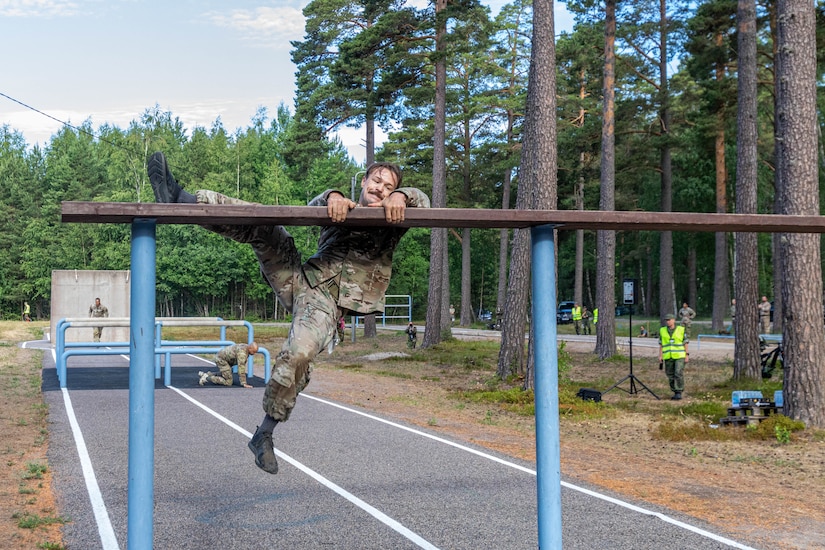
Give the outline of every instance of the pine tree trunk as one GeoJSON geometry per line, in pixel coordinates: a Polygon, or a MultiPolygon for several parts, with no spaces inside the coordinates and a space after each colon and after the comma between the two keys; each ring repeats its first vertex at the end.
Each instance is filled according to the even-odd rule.
{"type": "MultiPolygon", "coordinates": [[[[533,6],[533,32],[528,87],[526,112],[517,205],[521,209],[555,209],[557,196],[556,107],[555,57],[555,42],[552,0],[535,0],[533,6]]],[[[524,373],[525,388],[530,388],[534,377],[533,353],[529,353],[525,371],[522,365],[526,317],[529,300],[530,266],[530,229],[519,229],[514,232],[514,242],[507,299],[502,330],[502,341],[497,370],[498,376],[505,376],[515,371],[524,373]]]]}
{"type": "MultiPolygon", "coordinates": [[[[607,0],[605,7],[605,50],[604,73],[604,96],[602,130],[600,210],[615,210],[615,62],[616,4],[615,0],[607,0]]],[[[596,342],[595,353],[601,359],[612,357],[616,353],[615,330],[615,232],[599,230],[597,236],[596,308],[600,311],[596,327],[596,342]]]]}
{"type": "MultiPolygon", "coordinates": [[[[727,245],[727,234],[720,232],[715,234],[714,285],[712,320],[712,331],[716,333],[725,329],[724,320],[729,311],[730,296],[729,271],[727,245]]],[[[720,113],[717,118],[718,125],[715,139],[716,213],[727,213],[727,174],[725,158],[725,144],[724,113],[720,113]]],[[[720,66],[717,69],[717,80],[724,78],[724,67],[720,66]]],[[[721,34],[717,38],[721,40],[721,34]]]]}
{"type": "MultiPolygon", "coordinates": [[[[736,189],[736,212],[746,214],[757,213],[757,114],[756,16],[754,0],[739,0],[737,16],[738,24],[738,61],[737,162],[736,189]]],[[[736,233],[735,238],[735,297],[737,305],[736,312],[734,370],[734,379],[744,378],[757,379],[761,377],[758,332],[758,276],[757,235],[753,233],[736,233]]]]}
{"type": "MultiPolygon", "coordinates": [[[[781,215],[819,215],[816,120],[816,89],[815,14],[813,4],[807,0],[779,0],[777,4],[778,38],[777,79],[777,128],[778,144],[777,168],[781,183],[781,215]]],[[[808,427],[825,428],[825,354],[821,353],[825,345],[825,327],[823,321],[821,256],[819,235],[794,233],[781,235],[783,265],[784,321],[783,344],[785,385],[784,390],[784,415],[804,421],[808,427]]]]}
{"type": "MultiPolygon", "coordinates": [[[[425,332],[421,347],[427,348],[441,342],[445,328],[449,331],[449,326],[445,326],[445,318],[449,318],[449,266],[446,260],[448,235],[446,228],[432,228],[431,233],[431,248],[428,302],[425,332]]],[[[445,18],[440,22],[436,32],[436,51],[437,59],[435,65],[436,84],[434,122],[433,175],[433,188],[431,200],[431,206],[435,208],[446,208],[446,157],[445,146],[446,124],[446,65],[443,55],[445,50],[446,22],[445,18]]],[[[436,13],[441,14],[446,8],[447,0],[436,0],[436,13]]]]}
{"type": "Polygon", "coordinates": [[[462,230],[462,239],[461,243],[462,257],[461,286],[460,323],[461,326],[469,326],[473,320],[471,297],[471,231],[468,227],[462,230]]]}
{"type": "MultiPolygon", "coordinates": [[[[660,73],[660,115],[663,143],[660,159],[661,175],[661,212],[672,212],[672,172],[671,153],[669,140],[670,128],[669,93],[667,74],[667,26],[665,6],[665,0],[660,0],[660,44],[661,42],[659,67],[660,73]]],[[[674,282],[673,271],[673,241],[672,232],[661,232],[660,245],[660,318],[669,313],[676,313],[675,297],[673,291],[674,282]]]]}

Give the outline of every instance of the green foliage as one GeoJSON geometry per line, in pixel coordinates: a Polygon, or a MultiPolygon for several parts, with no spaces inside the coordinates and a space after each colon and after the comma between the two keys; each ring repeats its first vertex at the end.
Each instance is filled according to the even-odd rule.
{"type": "Polygon", "coordinates": [[[22,477],[24,479],[42,479],[44,474],[47,473],[48,469],[47,465],[34,462],[28,462],[26,465],[26,470],[22,477]]]}
{"type": "Polygon", "coordinates": [[[502,409],[524,416],[531,416],[535,415],[534,395],[532,390],[524,390],[520,388],[511,388],[460,391],[455,393],[455,398],[477,403],[499,404],[502,409]]]}
{"type": "Polygon", "coordinates": [[[789,443],[793,437],[793,433],[805,430],[805,422],[793,420],[783,415],[773,415],[756,424],[748,427],[753,429],[745,430],[751,438],[766,440],[775,440],[781,443],[789,443]]]}
{"type": "Polygon", "coordinates": [[[12,516],[18,520],[18,527],[24,529],[34,529],[42,526],[56,524],[65,524],[68,520],[62,517],[46,516],[40,516],[37,514],[25,514],[12,516]]]}

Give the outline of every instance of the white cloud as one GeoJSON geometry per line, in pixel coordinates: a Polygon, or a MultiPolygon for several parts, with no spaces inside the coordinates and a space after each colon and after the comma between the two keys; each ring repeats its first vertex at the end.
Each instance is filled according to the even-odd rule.
{"type": "Polygon", "coordinates": [[[229,12],[208,12],[203,16],[216,25],[232,29],[244,34],[249,39],[269,45],[279,45],[283,47],[289,47],[289,40],[298,40],[302,38],[304,30],[304,16],[300,9],[293,7],[259,7],[252,10],[233,10],[229,12]]]}
{"type": "Polygon", "coordinates": [[[78,14],[78,4],[74,2],[65,0],[0,0],[0,17],[23,17],[27,18],[50,17],[66,17],[78,14]]]}

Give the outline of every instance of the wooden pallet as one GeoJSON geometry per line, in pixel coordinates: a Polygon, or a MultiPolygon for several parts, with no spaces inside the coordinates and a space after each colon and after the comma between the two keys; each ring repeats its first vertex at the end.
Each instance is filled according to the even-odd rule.
{"type": "Polygon", "coordinates": [[[720,424],[725,425],[731,424],[736,425],[754,425],[771,416],[782,413],[782,407],[777,407],[774,402],[755,401],[742,406],[728,408],[728,416],[720,419],[720,424]]]}
{"type": "Polygon", "coordinates": [[[757,425],[763,420],[768,417],[764,416],[730,416],[721,418],[719,422],[722,425],[739,425],[744,426],[753,425],[757,425]]]}
{"type": "Polygon", "coordinates": [[[777,414],[781,412],[781,408],[776,406],[774,402],[761,402],[763,403],[728,408],[728,416],[734,417],[743,416],[754,416],[765,417],[777,414]]]}

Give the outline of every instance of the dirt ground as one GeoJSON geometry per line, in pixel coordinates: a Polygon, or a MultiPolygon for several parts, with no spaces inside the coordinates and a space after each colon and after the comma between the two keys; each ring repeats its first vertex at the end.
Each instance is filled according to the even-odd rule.
{"type": "MultiPolygon", "coordinates": [[[[702,441],[670,442],[653,437],[652,433],[658,422],[654,408],[679,406],[670,400],[657,401],[645,391],[633,395],[615,389],[604,396],[607,403],[623,400],[640,403],[638,414],[629,406],[607,420],[581,420],[562,418],[560,429],[562,475],[600,486],[634,499],[666,506],[715,525],[719,533],[746,539],[757,548],[803,549],[825,548],[825,439],[803,435],[787,445],[769,441],[702,441]]],[[[445,378],[442,369],[424,369],[417,365],[409,377],[399,375],[405,363],[395,360],[389,363],[358,360],[359,368],[352,368],[354,357],[363,357],[368,350],[347,350],[349,343],[337,350],[333,356],[318,363],[308,392],[365,408],[523,459],[535,460],[534,420],[482,404],[457,404],[449,392],[463,383],[466,387],[483,383],[483,379],[456,381],[455,377],[445,378]]],[[[592,344],[569,344],[574,366],[570,376],[574,380],[619,380],[628,372],[627,362],[600,364],[592,354],[592,344]]],[[[669,397],[666,380],[654,360],[639,357],[633,373],[660,396],[669,397]]],[[[691,371],[724,370],[730,359],[724,354],[692,350],[693,364],[687,371],[689,389],[691,371]]],[[[692,402],[689,390],[681,403],[692,402]]],[[[381,345],[382,351],[393,351],[393,346],[381,345]]],[[[657,353],[638,349],[640,355],[657,353]]],[[[404,351],[399,343],[396,351],[404,351]]]]}
{"type": "Polygon", "coordinates": [[[2,467],[0,467],[0,548],[9,550],[41,548],[55,550],[62,548],[60,529],[63,520],[56,509],[50,483],[51,477],[46,457],[48,441],[47,412],[41,397],[41,351],[19,348],[19,342],[40,338],[42,325],[38,323],[0,322],[0,422],[2,467]]]}

